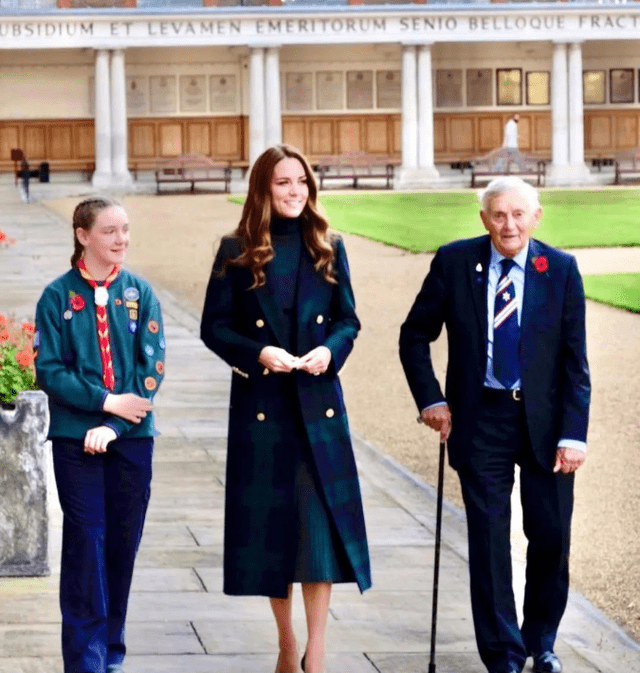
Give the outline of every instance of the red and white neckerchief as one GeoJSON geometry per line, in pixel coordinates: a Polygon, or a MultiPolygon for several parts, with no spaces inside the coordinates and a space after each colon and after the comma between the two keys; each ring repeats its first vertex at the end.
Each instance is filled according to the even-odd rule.
{"type": "Polygon", "coordinates": [[[85,265],[84,260],[80,259],[77,264],[78,269],[82,277],[94,290],[94,298],[96,309],[96,318],[98,338],[102,366],[103,380],[105,385],[109,390],[113,390],[115,386],[115,380],[109,336],[109,330],[107,310],[106,308],[109,296],[108,289],[119,273],[119,267],[115,265],[106,279],[103,284],[99,285],[90,275],[85,265]]]}

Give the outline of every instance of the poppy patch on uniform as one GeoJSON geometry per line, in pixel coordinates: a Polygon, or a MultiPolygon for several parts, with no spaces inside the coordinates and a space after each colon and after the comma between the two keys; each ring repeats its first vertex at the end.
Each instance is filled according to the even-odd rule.
{"type": "Polygon", "coordinates": [[[157,334],[159,331],[159,323],[154,320],[150,320],[148,324],[148,329],[150,333],[157,334]]]}
{"type": "Polygon", "coordinates": [[[158,374],[162,375],[164,372],[164,363],[161,361],[157,361],[155,367],[158,374]]]}
{"type": "Polygon", "coordinates": [[[152,346],[150,345],[146,345],[145,348],[145,353],[150,357],[154,355],[154,350],[152,346]]]}
{"type": "Polygon", "coordinates": [[[121,306],[122,304],[122,300],[120,298],[116,298],[114,301],[116,306],[121,306]]]}
{"type": "Polygon", "coordinates": [[[145,378],[144,384],[146,389],[150,391],[155,390],[157,386],[157,382],[156,382],[155,378],[154,378],[150,376],[145,378]]]}
{"type": "Polygon", "coordinates": [[[137,301],[140,296],[138,289],[134,287],[129,287],[124,290],[123,295],[125,300],[132,301],[137,301]]]}

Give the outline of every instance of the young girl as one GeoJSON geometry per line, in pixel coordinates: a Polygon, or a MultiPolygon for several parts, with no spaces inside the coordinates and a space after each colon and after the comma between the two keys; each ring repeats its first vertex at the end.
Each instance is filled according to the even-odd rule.
{"type": "Polygon", "coordinates": [[[292,622],[292,584],[300,581],[306,610],[308,638],[301,669],[308,673],[325,671],[325,635],[332,583],[356,582],[362,592],[371,585],[369,555],[358,479],[338,373],[351,350],[360,325],[356,313],[343,240],[328,232],[328,223],[316,209],[317,186],[306,158],[289,146],[276,146],[265,151],[256,161],[251,172],[247,197],[237,232],[222,240],[207,292],[201,326],[203,342],[233,367],[228,441],[225,520],[224,591],[230,595],[269,595],[280,639],[276,673],[298,673],[297,645],[292,622]]]}
{"type": "Polygon", "coordinates": [[[64,518],[60,586],[60,601],[62,616],[62,649],[65,673],[120,673],[125,654],[124,625],[135,558],[142,532],[150,491],[154,426],[151,403],[164,374],[164,343],[160,304],[146,283],[121,268],[129,242],[129,222],[124,208],[114,200],[92,197],[77,205],[73,217],[75,250],[71,260],[72,269],[46,287],[37,305],[35,346],[38,384],[48,395],[51,420],[49,434],[52,443],[55,477],[64,518]]]}

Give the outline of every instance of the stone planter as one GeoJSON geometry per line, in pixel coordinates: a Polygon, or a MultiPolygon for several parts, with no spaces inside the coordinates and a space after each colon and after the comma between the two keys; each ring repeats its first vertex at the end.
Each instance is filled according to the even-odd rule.
{"type": "Polygon", "coordinates": [[[49,414],[46,394],[41,391],[25,391],[18,394],[14,410],[0,409],[0,576],[41,576],[49,574],[48,551],[47,468],[46,440],[49,421],[49,414]]]}

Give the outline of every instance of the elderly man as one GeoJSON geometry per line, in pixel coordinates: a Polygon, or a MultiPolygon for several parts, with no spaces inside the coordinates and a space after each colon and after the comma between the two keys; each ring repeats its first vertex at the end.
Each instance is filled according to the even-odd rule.
{"type": "Polygon", "coordinates": [[[493,180],[483,194],[480,217],[489,235],[444,245],[436,254],[428,274],[400,333],[400,354],[408,382],[420,412],[420,420],[448,440],[449,462],[459,475],[467,514],[472,608],[479,653],[489,673],[519,673],[530,655],[535,673],[557,673],[563,669],[554,649],[557,630],[568,599],[570,526],[573,503],[574,473],[585,460],[590,388],[585,339],[585,298],[575,258],[529,237],[542,216],[535,188],[511,175],[493,180]],[[516,463],[519,467],[524,530],[528,540],[524,620],[519,628],[512,586],[510,546],[510,501],[516,463]],[[444,397],[435,376],[430,357],[430,343],[438,337],[444,324],[448,335],[448,365],[444,397]]]}

